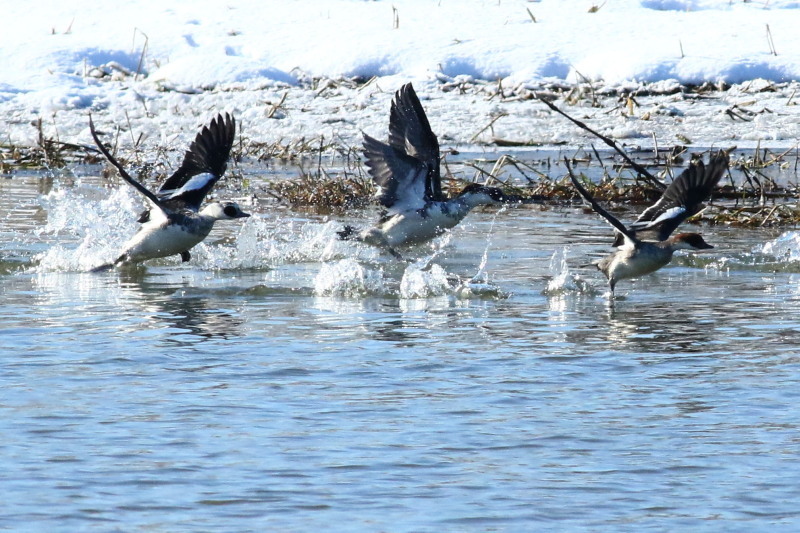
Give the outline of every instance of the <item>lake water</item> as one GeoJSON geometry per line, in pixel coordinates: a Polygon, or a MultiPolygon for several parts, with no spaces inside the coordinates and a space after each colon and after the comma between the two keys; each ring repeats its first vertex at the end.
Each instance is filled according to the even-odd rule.
{"type": "MultiPolygon", "coordinates": [[[[388,531],[394,532],[493,531],[790,531],[800,527],[800,291],[800,238],[792,231],[704,226],[699,229],[716,248],[708,253],[679,257],[657,274],[618,284],[619,300],[609,306],[603,277],[587,263],[609,250],[610,230],[600,219],[575,206],[543,208],[534,206],[478,211],[432,247],[409,252],[407,264],[333,237],[344,218],[313,216],[261,204],[246,222],[222,224],[187,264],[158,260],[145,267],[92,275],[84,270],[114,256],[117,246],[134,231],[138,201],[128,187],[105,186],[95,178],[19,175],[0,181],[0,348],[2,355],[0,473],[3,489],[0,529],[19,531],[388,531]]],[[[368,223],[371,213],[355,213],[346,221],[368,223]]]]}

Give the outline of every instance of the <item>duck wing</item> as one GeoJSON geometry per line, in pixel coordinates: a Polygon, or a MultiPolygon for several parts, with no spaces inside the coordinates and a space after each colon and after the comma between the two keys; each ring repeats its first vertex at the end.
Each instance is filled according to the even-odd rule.
{"type": "Polygon", "coordinates": [[[708,199],[728,167],[729,161],[728,153],[723,150],[711,155],[707,165],[701,160],[693,161],[667,188],[658,201],[644,211],[630,227],[641,240],[665,241],[683,221],[701,211],[704,207],[703,203],[708,199]]]}
{"type": "Polygon", "coordinates": [[[145,187],[140,183],[129,175],[122,165],[116,159],[102,143],[95,128],[90,114],[89,119],[90,132],[96,145],[100,151],[113,166],[116,167],[121,177],[150,201],[152,205],[160,209],[165,215],[170,212],[170,208],[152,192],[145,187]]]}
{"type": "Polygon", "coordinates": [[[599,205],[583,186],[575,176],[566,157],[565,161],[571,181],[576,189],[586,202],[591,206],[593,210],[605,219],[610,225],[614,227],[622,239],[631,244],[635,244],[638,240],[635,233],[629,229],[620,221],[599,205]]]}
{"type": "Polygon", "coordinates": [[[398,212],[423,208],[426,203],[426,184],[428,180],[429,169],[423,163],[392,146],[364,134],[363,151],[365,158],[365,163],[374,182],[378,187],[377,200],[391,212],[398,212]]]}
{"type": "Polygon", "coordinates": [[[425,190],[427,199],[437,201],[445,200],[441,187],[440,160],[440,149],[437,137],[433,132],[424,110],[412,85],[409,83],[402,86],[396,93],[391,105],[389,129],[389,145],[423,163],[429,170],[425,190]]]}
{"type": "Polygon", "coordinates": [[[163,183],[158,192],[160,198],[174,208],[186,208],[197,211],[208,193],[225,172],[235,137],[236,125],[235,119],[229,114],[220,114],[199,132],[187,151],[179,168],[163,183]]]}

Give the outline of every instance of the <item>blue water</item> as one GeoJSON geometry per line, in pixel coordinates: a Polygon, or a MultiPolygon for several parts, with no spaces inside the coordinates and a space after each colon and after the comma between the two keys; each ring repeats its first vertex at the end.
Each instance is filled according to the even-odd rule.
{"type": "Polygon", "coordinates": [[[186,265],[166,259],[142,269],[93,275],[78,267],[113,252],[113,237],[134,227],[126,214],[114,230],[86,217],[98,200],[127,200],[93,184],[54,183],[59,196],[32,179],[3,181],[6,218],[0,220],[0,373],[0,477],[3,489],[0,528],[16,531],[364,531],[418,532],[467,531],[791,531],[800,527],[800,413],[800,268],[757,251],[782,231],[698,227],[716,247],[710,253],[678,259],[654,275],[617,286],[622,298],[609,307],[602,277],[584,264],[608,249],[609,227],[577,207],[477,211],[447,238],[412,255],[422,263],[400,264],[370,249],[329,240],[339,221],[262,206],[244,227],[227,226],[186,265]],[[548,291],[549,281],[569,274],[548,291]]]}

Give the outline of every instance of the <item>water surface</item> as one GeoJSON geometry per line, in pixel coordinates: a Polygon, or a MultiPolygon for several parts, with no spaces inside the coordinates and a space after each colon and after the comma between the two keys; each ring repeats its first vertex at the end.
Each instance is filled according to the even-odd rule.
{"type": "Polygon", "coordinates": [[[368,222],[370,212],[344,217],[311,216],[260,204],[252,220],[220,226],[187,264],[162,259],[143,267],[94,275],[85,269],[110,257],[134,228],[138,201],[131,192],[86,178],[19,176],[0,181],[0,347],[3,381],[0,458],[4,495],[0,528],[18,531],[407,531],[660,530],[723,531],[792,530],[799,526],[800,418],[795,407],[800,383],[800,264],[782,258],[799,250],[795,236],[788,232],[765,254],[763,244],[781,235],[779,230],[699,227],[715,250],[679,258],[656,274],[617,286],[622,298],[609,307],[602,276],[586,264],[609,249],[609,226],[577,207],[526,207],[478,211],[435,246],[408,252],[408,264],[333,237],[342,222],[368,222]]]}

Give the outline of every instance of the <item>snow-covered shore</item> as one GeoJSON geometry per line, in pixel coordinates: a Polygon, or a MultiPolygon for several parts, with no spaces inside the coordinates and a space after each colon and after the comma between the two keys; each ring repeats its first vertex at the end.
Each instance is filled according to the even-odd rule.
{"type": "Polygon", "coordinates": [[[69,142],[90,144],[87,115],[91,112],[100,127],[118,126],[134,134],[120,136],[123,149],[141,136],[142,145],[181,149],[198,128],[221,110],[235,113],[247,138],[266,143],[323,136],[345,146],[357,146],[362,131],[383,138],[392,94],[404,82],[414,82],[443,145],[472,150],[510,151],[493,143],[494,139],[529,145],[584,142],[588,137],[532,97],[535,90],[563,96],[575,88],[564,108],[602,132],[634,145],[671,144],[790,148],[800,139],[797,101],[800,75],[800,3],[791,1],[669,0],[620,0],[600,5],[596,2],[411,0],[396,2],[354,0],[208,3],[135,0],[113,7],[85,1],[37,3],[36,10],[21,3],[8,7],[0,27],[0,120],[4,144],[34,146],[39,132],[32,124],[41,117],[45,136],[69,142]],[[724,83],[726,91],[686,92],[683,86],[724,83]],[[621,94],[635,94],[630,103],[621,94]]]}

